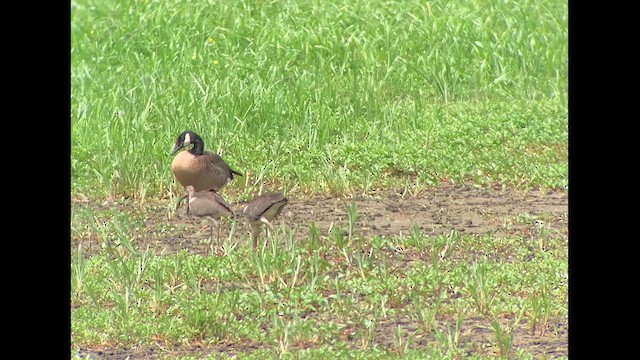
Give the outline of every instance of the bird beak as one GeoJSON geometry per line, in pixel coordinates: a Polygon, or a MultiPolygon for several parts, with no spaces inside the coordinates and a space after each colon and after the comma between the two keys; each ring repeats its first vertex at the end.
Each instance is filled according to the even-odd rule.
{"type": "Polygon", "coordinates": [[[190,195],[186,194],[184,195],[178,199],[177,203],[179,204],[181,202],[186,199],[188,200],[188,196],[190,195]]]}
{"type": "Polygon", "coordinates": [[[171,157],[172,156],[174,155],[184,147],[184,145],[176,145],[171,153],[171,157]]]}

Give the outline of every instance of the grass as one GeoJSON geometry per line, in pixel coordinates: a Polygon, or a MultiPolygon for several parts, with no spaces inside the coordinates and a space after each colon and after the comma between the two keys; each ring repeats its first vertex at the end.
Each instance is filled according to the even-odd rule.
{"type": "MultiPolygon", "coordinates": [[[[533,259],[518,238],[452,235],[438,237],[416,236],[381,238],[343,252],[332,234],[320,234],[316,240],[288,241],[293,230],[279,229],[276,240],[254,253],[249,246],[231,248],[224,256],[197,256],[183,251],[171,256],[157,255],[141,246],[106,247],[95,255],[85,258],[79,246],[72,265],[72,337],[74,345],[86,348],[159,346],[172,351],[182,346],[259,343],[263,355],[278,356],[284,355],[330,357],[355,348],[363,351],[363,356],[417,354],[416,342],[421,339],[433,339],[434,345],[425,347],[436,358],[454,358],[467,354],[482,353],[477,344],[462,341],[469,332],[483,328],[492,329],[496,353],[506,355],[519,349],[513,347],[513,329],[520,327],[530,331],[547,327],[547,319],[567,318],[567,255],[566,240],[551,238],[545,251],[537,251],[533,259]],[[497,262],[491,253],[468,255],[473,248],[500,249],[519,260],[497,262]],[[437,251],[441,244],[449,244],[448,254],[430,251],[432,260],[407,262],[407,258],[425,252],[424,243],[437,251]]],[[[126,223],[123,217],[112,221],[126,223]]],[[[525,353],[518,358],[532,358],[525,353]]]]}
{"type": "MultiPolygon", "coordinates": [[[[354,196],[394,187],[413,194],[445,184],[500,185],[525,190],[536,188],[568,189],[568,18],[566,1],[397,1],[331,0],[235,1],[75,0],[71,2],[72,198],[98,203],[117,199],[127,211],[115,208],[73,209],[71,261],[72,359],[76,350],[157,347],[171,351],[183,349],[222,349],[229,344],[253,346],[253,351],[237,352],[238,359],[287,358],[430,358],[437,359],[534,358],[534,354],[517,346],[516,328],[541,337],[567,316],[567,244],[562,235],[549,229],[543,218],[520,213],[503,225],[535,225],[535,241],[513,236],[451,234],[431,237],[414,228],[402,236],[358,238],[356,205],[343,210],[349,227],[325,232],[312,223],[276,229],[275,239],[256,253],[227,239],[224,256],[198,256],[185,251],[169,255],[150,251],[148,238],[170,231],[176,197],[182,193],[171,174],[169,153],[178,134],[188,128],[202,135],[208,150],[218,151],[232,167],[246,174],[224,189],[232,202],[266,190],[281,189],[300,198],[310,195],[354,196]],[[486,333],[487,345],[468,342],[469,334],[486,333]],[[158,215],[168,222],[149,230],[148,219],[158,215]],[[151,212],[144,204],[160,204],[151,212]]],[[[180,359],[217,358],[223,355],[186,353],[180,359]]]]}
{"type": "Polygon", "coordinates": [[[216,2],[80,0],[72,2],[72,185],[74,195],[93,197],[124,196],[138,199],[163,197],[174,191],[169,152],[179,132],[190,128],[202,135],[208,149],[221,152],[230,164],[249,176],[231,187],[244,196],[266,186],[311,193],[354,193],[404,184],[420,189],[446,182],[501,183],[509,186],[562,188],[568,186],[567,145],[568,47],[566,2],[494,1],[433,2],[411,1],[342,1],[326,2],[291,0],[265,3],[243,0],[228,4],[216,2]]]}

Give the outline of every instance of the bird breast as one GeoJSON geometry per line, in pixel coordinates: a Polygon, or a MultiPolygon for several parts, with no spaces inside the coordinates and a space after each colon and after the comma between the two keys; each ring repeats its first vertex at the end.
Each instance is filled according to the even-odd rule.
{"type": "Polygon", "coordinates": [[[196,216],[210,216],[217,219],[223,216],[229,216],[234,213],[226,206],[212,199],[192,198],[189,202],[189,209],[190,213],[196,216]]]}
{"type": "Polygon", "coordinates": [[[217,190],[226,184],[230,176],[229,171],[225,169],[221,166],[221,159],[219,155],[210,152],[206,152],[202,155],[197,156],[192,154],[187,151],[181,151],[174,159],[172,163],[172,171],[177,181],[183,186],[193,185],[195,192],[199,191],[213,189],[217,190]]]}

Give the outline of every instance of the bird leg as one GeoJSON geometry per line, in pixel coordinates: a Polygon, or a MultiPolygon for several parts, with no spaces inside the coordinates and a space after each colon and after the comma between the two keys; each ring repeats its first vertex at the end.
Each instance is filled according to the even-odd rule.
{"type": "Polygon", "coordinates": [[[210,236],[207,248],[207,256],[211,255],[213,244],[213,228],[215,223],[212,219],[212,224],[210,227],[210,236]]]}
{"type": "Polygon", "coordinates": [[[219,221],[217,221],[217,235],[218,247],[221,248],[222,248],[222,242],[220,237],[221,231],[221,222],[219,221]]]}
{"type": "Polygon", "coordinates": [[[252,229],[251,236],[252,241],[254,250],[257,250],[258,243],[258,239],[260,232],[261,228],[259,224],[251,224],[252,229]]]}

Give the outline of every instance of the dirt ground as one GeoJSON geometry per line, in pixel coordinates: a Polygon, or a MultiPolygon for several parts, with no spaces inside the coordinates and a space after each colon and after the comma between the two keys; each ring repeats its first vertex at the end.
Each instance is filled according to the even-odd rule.
{"type": "MultiPolygon", "coordinates": [[[[568,242],[568,196],[566,191],[546,191],[534,190],[526,192],[506,189],[463,187],[450,187],[426,191],[414,196],[396,191],[387,191],[365,197],[345,198],[327,197],[296,199],[294,194],[289,196],[289,203],[275,223],[276,227],[283,225],[298,229],[297,237],[309,237],[308,226],[313,221],[321,234],[327,234],[331,228],[348,229],[347,208],[353,203],[357,210],[357,221],[354,236],[394,235],[409,234],[416,226],[424,233],[431,236],[451,233],[452,229],[463,234],[490,234],[497,237],[519,235],[529,239],[536,232],[541,220],[547,229],[568,242]]],[[[187,221],[184,206],[178,210],[175,217],[167,221],[165,206],[157,208],[156,216],[146,217],[145,229],[159,228],[161,223],[182,226],[186,223],[200,229],[195,232],[157,231],[147,244],[158,253],[169,254],[185,249],[193,253],[204,254],[209,246],[202,241],[203,234],[209,230],[199,226],[199,220],[187,221]]],[[[539,358],[546,354],[546,358],[568,357],[568,318],[549,319],[546,331],[532,334],[525,320],[517,327],[514,348],[522,348],[539,358]]],[[[160,359],[191,355],[197,357],[212,353],[223,353],[231,355],[271,346],[271,344],[219,344],[214,348],[199,349],[195,348],[183,349],[177,348],[170,352],[156,348],[110,351],[97,351],[81,350],[82,355],[91,355],[100,359],[160,359]]],[[[485,319],[465,319],[462,325],[463,341],[478,347],[474,352],[488,355],[497,351],[485,348],[494,336],[485,319]]],[[[412,321],[408,319],[396,319],[385,326],[378,326],[375,339],[378,346],[392,345],[396,326],[401,323],[406,331],[412,331],[412,321]]],[[[72,208],[92,207],[97,210],[118,206],[109,203],[93,204],[87,201],[72,200],[72,208]]],[[[77,243],[90,244],[96,240],[81,237],[72,240],[72,249],[76,249],[77,243]]],[[[415,339],[415,346],[424,346],[433,339],[415,339]]],[[[415,261],[420,259],[412,256],[403,256],[401,261],[415,261]]],[[[501,257],[500,253],[496,253],[496,261],[512,261],[501,257]]],[[[223,226],[222,235],[227,236],[229,226],[223,226]]],[[[242,204],[236,204],[236,209],[241,209],[242,204]]],[[[241,226],[238,231],[248,230],[241,226]]],[[[93,251],[90,247],[87,256],[93,251]]]]}

